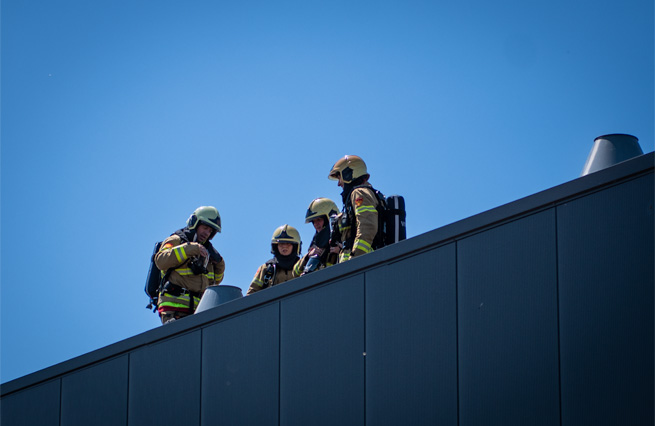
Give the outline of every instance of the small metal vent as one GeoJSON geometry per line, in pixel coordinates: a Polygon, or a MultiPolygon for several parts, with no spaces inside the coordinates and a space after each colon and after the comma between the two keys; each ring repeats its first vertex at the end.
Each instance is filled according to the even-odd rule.
{"type": "Polygon", "coordinates": [[[629,159],[644,154],[639,144],[637,137],[626,134],[607,134],[609,135],[599,136],[594,140],[594,144],[581,174],[583,176],[609,167],[629,159]]]}

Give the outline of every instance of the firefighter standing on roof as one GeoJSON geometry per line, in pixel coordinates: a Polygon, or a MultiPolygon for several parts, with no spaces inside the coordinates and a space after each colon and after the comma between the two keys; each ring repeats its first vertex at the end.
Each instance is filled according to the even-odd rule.
{"type": "Polygon", "coordinates": [[[195,210],[187,221],[187,226],[177,231],[164,241],[154,259],[164,278],[159,292],[158,305],[158,311],[163,325],[164,324],[194,313],[200,299],[206,288],[212,285],[217,285],[222,281],[225,268],[225,263],[220,254],[215,250],[210,241],[217,233],[221,232],[221,218],[216,208],[209,206],[202,206],[195,210]]]}
{"type": "Polygon", "coordinates": [[[271,241],[271,251],[274,255],[274,257],[259,267],[251,283],[246,295],[250,295],[256,292],[269,287],[286,282],[294,278],[293,271],[294,265],[300,260],[301,246],[301,241],[299,232],[293,227],[285,224],[277,228],[274,232],[271,241]]]}
{"type": "Polygon", "coordinates": [[[329,247],[332,242],[331,235],[332,237],[331,228],[339,212],[335,203],[331,200],[327,198],[316,198],[310,204],[306,213],[305,219],[305,223],[312,223],[316,232],[313,238],[307,254],[300,259],[294,267],[294,276],[300,276],[332,265],[337,262],[330,257],[329,247]]]}
{"type": "Polygon", "coordinates": [[[342,211],[337,220],[337,230],[340,234],[341,243],[339,247],[333,247],[330,251],[339,253],[339,262],[347,261],[351,258],[372,252],[376,248],[379,225],[377,209],[380,203],[372,187],[368,182],[369,176],[365,163],[360,157],[352,155],[346,155],[335,163],[327,178],[338,181],[338,186],[343,188],[342,199],[344,206],[342,211]]]}

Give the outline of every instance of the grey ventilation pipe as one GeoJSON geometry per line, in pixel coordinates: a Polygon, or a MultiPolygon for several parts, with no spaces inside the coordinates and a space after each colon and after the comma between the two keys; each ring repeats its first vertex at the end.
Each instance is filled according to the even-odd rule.
{"type": "Polygon", "coordinates": [[[211,286],[206,289],[196,309],[195,313],[197,313],[210,309],[227,302],[243,297],[241,289],[239,287],[227,285],[220,285],[216,286],[211,286]]]}
{"type": "Polygon", "coordinates": [[[594,140],[594,144],[581,174],[583,176],[606,168],[629,159],[644,154],[636,137],[628,134],[607,134],[609,135],[599,136],[594,140]]]}

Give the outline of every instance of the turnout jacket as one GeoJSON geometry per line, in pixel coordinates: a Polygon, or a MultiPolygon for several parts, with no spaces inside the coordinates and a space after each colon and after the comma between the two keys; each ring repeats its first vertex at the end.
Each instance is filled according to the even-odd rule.
{"type": "Polygon", "coordinates": [[[170,311],[180,311],[193,314],[201,296],[208,286],[220,284],[224,277],[225,262],[208,240],[203,245],[211,255],[206,268],[208,272],[201,274],[194,274],[188,264],[193,258],[200,255],[200,244],[196,242],[184,242],[177,232],[164,241],[159,251],[155,256],[155,264],[161,271],[162,276],[171,268],[173,268],[167,280],[183,289],[183,294],[178,295],[170,291],[160,291],[158,307],[159,312],[170,311]],[[195,299],[191,310],[190,295],[195,299]]]}
{"type": "Polygon", "coordinates": [[[330,247],[329,248],[331,233],[331,227],[328,223],[321,231],[316,232],[313,238],[307,254],[306,254],[295,263],[293,270],[294,277],[300,277],[304,271],[307,264],[312,257],[318,257],[319,263],[315,270],[319,270],[332,265],[335,260],[331,259],[329,251],[330,247]],[[322,254],[318,255],[310,256],[310,253],[314,250],[322,250],[322,254]]]}
{"type": "MultiPolygon", "coordinates": [[[[293,272],[293,276],[297,277],[301,276],[311,256],[307,253],[294,265],[293,272]]],[[[329,259],[329,246],[323,250],[325,251],[320,255],[320,262],[316,270],[320,270],[333,265],[329,259]]]]}
{"type": "MultiPolygon", "coordinates": [[[[300,277],[304,271],[305,268],[310,258],[309,252],[303,256],[303,257],[298,260],[294,266],[293,271],[293,276],[296,277],[300,277]]],[[[323,262],[321,262],[317,268],[317,270],[324,268],[325,266],[323,262]]],[[[327,252],[330,249],[326,249],[327,252]]]]}
{"type": "Polygon", "coordinates": [[[378,211],[379,201],[374,192],[373,188],[370,184],[366,183],[354,188],[346,201],[343,212],[337,218],[337,229],[341,236],[340,239],[343,245],[339,254],[339,262],[347,261],[352,257],[358,256],[369,253],[373,251],[373,242],[378,232],[378,211]]]}
{"type": "Polygon", "coordinates": [[[280,267],[275,258],[274,258],[259,267],[251,283],[246,295],[249,295],[266,288],[286,282],[296,277],[293,273],[293,269],[287,270],[280,267]],[[274,267],[272,278],[272,281],[266,286],[266,276],[267,270],[271,272],[270,267],[274,267]]]}

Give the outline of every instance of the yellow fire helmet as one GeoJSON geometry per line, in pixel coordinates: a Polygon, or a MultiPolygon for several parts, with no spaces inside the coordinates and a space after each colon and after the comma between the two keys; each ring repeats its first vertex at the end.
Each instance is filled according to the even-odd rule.
{"type": "Polygon", "coordinates": [[[330,172],[328,178],[332,180],[339,180],[339,176],[341,176],[343,182],[347,184],[362,176],[369,176],[365,162],[360,157],[353,155],[346,155],[335,163],[330,172]]]}
{"type": "Polygon", "coordinates": [[[195,229],[199,223],[203,223],[208,226],[209,226],[219,233],[221,232],[221,219],[220,215],[218,211],[215,207],[211,206],[201,206],[196,209],[192,214],[187,221],[187,227],[190,229],[195,229]]]}
{"type": "Polygon", "coordinates": [[[306,213],[305,223],[309,223],[318,217],[327,216],[327,220],[339,213],[339,211],[335,203],[331,200],[327,198],[315,198],[310,204],[306,213]]]}
{"type": "Polygon", "coordinates": [[[285,224],[277,228],[273,234],[271,241],[272,249],[275,248],[272,246],[281,243],[290,243],[294,245],[296,250],[296,254],[300,255],[301,251],[301,240],[299,232],[293,227],[289,225],[285,224]]]}

